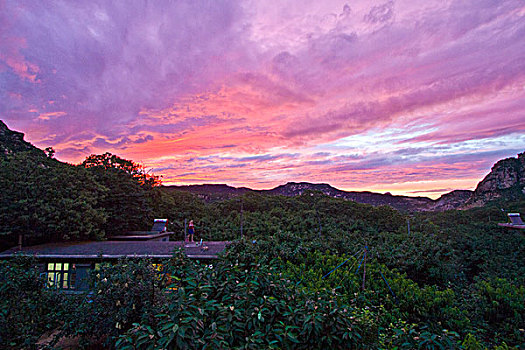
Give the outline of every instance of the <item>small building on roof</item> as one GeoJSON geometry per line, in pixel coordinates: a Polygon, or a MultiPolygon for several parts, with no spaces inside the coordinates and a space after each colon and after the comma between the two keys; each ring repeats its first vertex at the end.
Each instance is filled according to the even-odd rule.
{"type": "Polygon", "coordinates": [[[509,228],[518,229],[525,229],[525,224],[522,220],[520,214],[521,213],[507,213],[510,223],[499,223],[498,226],[509,228]]]}
{"type": "Polygon", "coordinates": [[[149,231],[133,231],[127,232],[123,235],[118,235],[110,237],[111,240],[124,241],[169,241],[171,236],[174,235],[174,232],[168,232],[168,219],[154,219],[154,223],[152,229],[149,231]]]}

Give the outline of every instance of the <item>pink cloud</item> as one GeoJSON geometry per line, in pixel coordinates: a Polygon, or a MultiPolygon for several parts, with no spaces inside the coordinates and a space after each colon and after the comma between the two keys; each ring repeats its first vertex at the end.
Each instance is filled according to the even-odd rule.
{"type": "Polygon", "coordinates": [[[410,4],[398,1],[355,2],[348,5],[334,1],[279,2],[275,3],[214,1],[138,2],[122,5],[100,0],[83,3],[51,2],[44,4],[28,1],[0,3],[0,78],[0,117],[28,134],[29,139],[42,147],[55,146],[58,158],[78,162],[90,153],[114,152],[167,172],[164,180],[183,183],[206,181],[265,186],[290,181],[334,182],[346,187],[370,186],[379,181],[386,183],[471,178],[481,176],[496,156],[513,155],[524,129],[525,85],[525,12],[520,1],[497,3],[490,1],[433,1],[410,4]],[[475,166],[459,159],[475,152],[475,166]]]}

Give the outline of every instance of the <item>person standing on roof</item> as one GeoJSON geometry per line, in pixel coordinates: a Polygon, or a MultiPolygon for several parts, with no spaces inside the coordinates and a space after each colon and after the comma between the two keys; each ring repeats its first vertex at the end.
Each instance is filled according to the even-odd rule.
{"type": "Polygon", "coordinates": [[[194,225],[193,220],[190,220],[189,224],[188,233],[190,241],[190,242],[194,242],[194,225]]]}

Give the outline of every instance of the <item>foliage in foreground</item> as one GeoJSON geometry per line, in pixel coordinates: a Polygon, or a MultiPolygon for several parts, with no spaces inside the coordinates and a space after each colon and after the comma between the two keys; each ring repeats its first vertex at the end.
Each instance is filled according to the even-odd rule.
{"type": "Polygon", "coordinates": [[[64,302],[63,296],[45,288],[45,281],[40,275],[34,260],[27,258],[19,258],[9,261],[0,261],[0,348],[11,348],[15,349],[20,347],[31,348],[43,334],[59,326],[64,302]]]}
{"type": "MultiPolygon", "coordinates": [[[[183,269],[167,264],[167,270],[175,273],[172,287],[177,289],[167,294],[167,304],[158,311],[156,323],[137,323],[118,339],[117,349],[181,348],[293,348],[298,349],[321,348],[419,348],[432,349],[473,348],[461,343],[465,339],[483,344],[483,340],[472,335],[480,330],[469,323],[470,312],[459,308],[460,301],[452,290],[439,291],[435,288],[418,286],[404,276],[377,265],[369,266],[369,286],[363,291],[361,287],[361,275],[357,276],[352,269],[341,270],[322,280],[322,275],[341,261],[337,256],[309,253],[303,256],[305,261],[318,263],[309,269],[275,258],[258,256],[258,246],[241,241],[229,250],[225,258],[211,266],[187,262],[183,269]],[[380,270],[384,271],[397,298],[391,294],[383,280],[372,277],[380,270]],[[315,273],[317,267],[323,274],[315,273]]],[[[504,338],[513,344],[521,344],[521,340],[505,333],[504,338]]],[[[514,305],[513,312],[520,312],[520,306],[514,305]]],[[[500,339],[486,344],[503,344],[500,339]]],[[[521,295],[513,295],[514,300],[518,301],[521,295]]]]}
{"type": "Polygon", "coordinates": [[[503,280],[479,282],[471,296],[477,307],[469,309],[453,291],[419,286],[403,275],[376,262],[368,261],[366,287],[362,289],[364,263],[357,274],[354,269],[362,261],[362,257],[340,256],[311,252],[301,255],[303,263],[297,264],[277,256],[261,255],[261,245],[242,241],[233,245],[223,258],[208,265],[189,260],[179,252],[160,266],[144,260],[124,260],[115,265],[104,264],[91,275],[91,290],[88,294],[68,295],[45,289],[31,260],[2,262],[0,279],[11,282],[1,284],[2,310],[11,310],[2,314],[0,348],[32,347],[45,331],[59,329],[58,337],[80,336],[80,346],[115,347],[120,349],[263,348],[291,348],[295,349],[324,348],[474,349],[507,344],[523,346],[523,333],[518,327],[522,321],[524,291],[503,280]],[[327,273],[344,260],[354,266],[343,266],[324,278],[327,273]],[[385,283],[380,274],[390,283],[385,283]]]}

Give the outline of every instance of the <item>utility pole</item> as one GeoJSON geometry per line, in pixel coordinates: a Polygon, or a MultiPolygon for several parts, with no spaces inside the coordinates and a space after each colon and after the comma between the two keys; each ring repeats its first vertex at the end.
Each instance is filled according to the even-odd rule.
{"type": "Polygon", "coordinates": [[[322,229],[320,217],[321,216],[317,215],[319,227],[319,237],[323,236],[322,235],[322,229]]]}
{"type": "Polygon", "coordinates": [[[362,290],[365,290],[365,286],[366,270],[366,266],[367,250],[368,252],[367,246],[365,246],[364,259],[363,273],[362,290]]]}
{"type": "Polygon", "coordinates": [[[184,242],[186,242],[187,238],[187,220],[185,217],[184,222],[184,242]]]}
{"type": "Polygon", "coordinates": [[[410,222],[408,217],[407,219],[407,230],[409,237],[410,235],[410,222]]]}
{"type": "Polygon", "coordinates": [[[240,226],[241,238],[243,238],[243,203],[241,198],[241,202],[240,219],[240,226]]]}
{"type": "Polygon", "coordinates": [[[365,246],[363,256],[363,274],[362,289],[364,292],[365,288],[366,270],[366,262],[368,251],[368,244],[369,243],[365,242],[365,246]]]}

